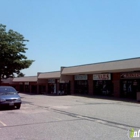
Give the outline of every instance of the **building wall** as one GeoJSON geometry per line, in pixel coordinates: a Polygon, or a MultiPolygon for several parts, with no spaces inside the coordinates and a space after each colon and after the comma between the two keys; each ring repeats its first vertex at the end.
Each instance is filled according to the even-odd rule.
{"type": "Polygon", "coordinates": [[[30,87],[30,93],[37,93],[37,82],[31,82],[29,83],[30,87]]]}
{"type": "Polygon", "coordinates": [[[5,79],[2,79],[2,83],[3,85],[6,84],[12,84],[13,82],[13,78],[9,78],[5,79]]]}
{"type": "Polygon", "coordinates": [[[74,94],[74,76],[72,75],[61,75],[60,79],[61,81],[70,82],[70,94],[74,94]]]}
{"type": "Polygon", "coordinates": [[[93,74],[89,74],[88,77],[88,89],[89,93],[87,94],[91,95],[95,94],[93,92],[94,85],[93,84],[93,74]]]}
{"type": "Polygon", "coordinates": [[[48,89],[47,83],[47,79],[38,79],[37,82],[37,92],[38,94],[42,94],[42,93],[47,91],[48,89]],[[44,92],[43,87],[45,87],[45,91],[44,92]]]}
{"type": "Polygon", "coordinates": [[[114,88],[113,87],[114,91],[114,97],[120,97],[120,73],[113,73],[112,76],[112,80],[114,88]]]}

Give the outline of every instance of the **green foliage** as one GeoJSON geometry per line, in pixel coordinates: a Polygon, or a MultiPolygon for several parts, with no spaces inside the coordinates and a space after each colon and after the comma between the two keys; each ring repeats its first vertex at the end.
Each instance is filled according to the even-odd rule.
{"type": "Polygon", "coordinates": [[[24,74],[20,72],[17,76],[18,77],[24,77],[25,75],[24,74]]]}
{"type": "Polygon", "coordinates": [[[25,39],[24,36],[15,31],[12,30],[6,31],[6,26],[1,24],[0,25],[0,79],[3,78],[7,78],[13,76],[15,74],[20,74],[20,70],[28,68],[34,61],[32,60],[28,60],[26,56],[25,55],[27,48],[25,46],[27,45],[24,43],[29,41],[25,39]]]}

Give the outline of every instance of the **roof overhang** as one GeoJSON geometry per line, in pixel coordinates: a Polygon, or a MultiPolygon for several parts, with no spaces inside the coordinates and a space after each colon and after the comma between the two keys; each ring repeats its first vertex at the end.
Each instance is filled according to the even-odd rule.
{"type": "Polygon", "coordinates": [[[56,72],[49,72],[43,73],[39,73],[38,78],[39,79],[59,79],[60,77],[60,71],[56,72]]]}
{"type": "Polygon", "coordinates": [[[21,77],[13,78],[13,82],[37,82],[37,76],[31,76],[27,77],[21,77]]]}
{"type": "Polygon", "coordinates": [[[115,61],[100,63],[85,65],[71,67],[67,67],[63,68],[62,73],[62,75],[71,75],[82,74],[86,74],[103,73],[111,73],[122,72],[139,71],[140,69],[140,58],[136,58],[138,59],[131,59],[125,60],[115,61]]]}

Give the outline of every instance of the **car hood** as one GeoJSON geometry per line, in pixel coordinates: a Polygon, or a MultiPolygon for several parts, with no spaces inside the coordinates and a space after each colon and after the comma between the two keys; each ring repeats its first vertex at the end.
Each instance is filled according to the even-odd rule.
{"type": "Polygon", "coordinates": [[[19,99],[21,97],[18,95],[0,95],[0,99],[19,99]]]}

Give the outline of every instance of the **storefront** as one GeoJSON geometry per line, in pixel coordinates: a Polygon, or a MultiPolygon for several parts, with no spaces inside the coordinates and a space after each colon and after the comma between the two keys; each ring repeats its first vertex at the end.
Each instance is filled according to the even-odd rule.
{"type": "Polygon", "coordinates": [[[136,73],[122,73],[121,76],[121,80],[120,84],[121,88],[121,97],[127,98],[136,99],[137,92],[140,91],[140,72],[136,73]]]}
{"type": "Polygon", "coordinates": [[[92,89],[94,89],[94,93],[97,95],[102,95],[111,96],[113,93],[113,86],[111,78],[111,74],[94,74],[93,77],[93,84],[94,88],[92,89]]]}
{"type": "Polygon", "coordinates": [[[75,80],[74,85],[74,89],[75,93],[82,94],[88,94],[88,76],[86,75],[75,75],[74,80],[75,80]]]}
{"type": "Polygon", "coordinates": [[[63,81],[59,81],[59,93],[62,94],[70,94],[70,82],[69,81],[67,82],[63,81]]]}
{"type": "Polygon", "coordinates": [[[42,94],[46,92],[46,86],[44,85],[40,85],[38,86],[39,88],[39,94],[42,94]]]}
{"type": "Polygon", "coordinates": [[[56,79],[48,79],[48,93],[52,94],[56,94],[57,93],[56,84],[56,79]]]}
{"type": "Polygon", "coordinates": [[[19,84],[19,92],[24,92],[24,85],[21,81],[19,84]]]}
{"type": "Polygon", "coordinates": [[[25,82],[24,85],[24,92],[29,93],[30,91],[30,87],[29,82],[25,82]]]}
{"type": "Polygon", "coordinates": [[[37,93],[37,85],[31,85],[31,92],[33,93],[37,93]]]}

